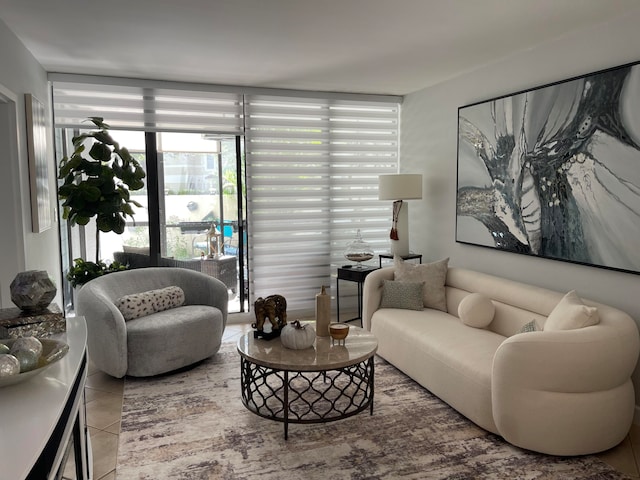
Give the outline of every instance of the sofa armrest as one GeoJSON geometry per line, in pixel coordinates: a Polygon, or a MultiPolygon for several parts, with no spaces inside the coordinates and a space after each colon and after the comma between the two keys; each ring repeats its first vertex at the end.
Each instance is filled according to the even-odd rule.
{"type": "Polygon", "coordinates": [[[77,292],[76,315],[85,317],[88,333],[87,340],[89,355],[98,368],[112,376],[119,378],[123,377],[128,369],[127,350],[127,334],[125,321],[121,313],[110,298],[98,289],[88,283],[77,292]]]}
{"type": "Polygon", "coordinates": [[[363,287],[363,301],[362,324],[364,329],[369,330],[371,329],[371,319],[374,313],[379,307],[382,295],[383,280],[394,280],[394,267],[390,266],[372,272],[367,275],[363,287]]]}
{"type": "Polygon", "coordinates": [[[633,386],[630,378],[637,361],[640,344],[637,327],[631,318],[621,313],[601,324],[575,330],[516,334],[503,342],[494,355],[491,390],[493,417],[499,432],[505,439],[516,446],[554,455],[579,455],[603,451],[619,443],[627,433],[632,421],[635,405],[633,386]]]}
{"type": "Polygon", "coordinates": [[[508,338],[500,345],[494,357],[492,379],[492,389],[499,395],[502,385],[508,385],[510,389],[523,389],[555,392],[578,393],[606,390],[622,384],[629,379],[636,365],[639,347],[638,332],[636,327],[621,329],[612,326],[602,327],[598,325],[575,330],[559,331],[543,331],[518,334],[508,338]]]}
{"type": "Polygon", "coordinates": [[[228,287],[220,280],[203,273],[177,268],[171,270],[174,275],[181,277],[177,283],[184,290],[185,296],[185,303],[189,305],[207,305],[218,308],[222,312],[223,322],[223,329],[226,325],[228,313],[228,287]]]}

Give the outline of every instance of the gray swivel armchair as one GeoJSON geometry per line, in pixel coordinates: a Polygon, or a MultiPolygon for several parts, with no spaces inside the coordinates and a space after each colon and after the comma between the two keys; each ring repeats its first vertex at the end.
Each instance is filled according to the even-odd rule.
{"type": "Polygon", "coordinates": [[[88,331],[88,353],[95,366],[110,375],[118,378],[128,375],[139,377],[157,375],[190,365],[209,357],[219,350],[227,318],[228,289],[220,280],[199,272],[182,268],[162,267],[150,267],[113,273],[95,279],[83,286],[77,294],[76,314],[85,317],[88,331]],[[178,285],[185,293],[185,305],[126,321],[114,302],[126,295],[164,288],[178,285]]]}

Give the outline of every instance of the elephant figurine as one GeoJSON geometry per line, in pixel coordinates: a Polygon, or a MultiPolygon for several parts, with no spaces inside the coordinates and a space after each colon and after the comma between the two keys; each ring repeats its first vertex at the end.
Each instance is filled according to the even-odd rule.
{"type": "Polygon", "coordinates": [[[251,326],[256,329],[258,333],[262,334],[265,321],[268,319],[272,326],[272,332],[279,330],[287,324],[287,316],[286,312],[287,304],[286,299],[281,295],[271,295],[265,298],[259,297],[254,303],[254,308],[256,320],[251,326]]]}

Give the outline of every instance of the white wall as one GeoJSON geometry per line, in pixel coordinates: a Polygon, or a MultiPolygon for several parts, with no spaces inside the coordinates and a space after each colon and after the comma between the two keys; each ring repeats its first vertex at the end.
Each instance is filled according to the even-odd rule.
{"type": "MultiPolygon", "coordinates": [[[[0,205],[0,228],[3,232],[0,236],[0,295],[1,307],[5,308],[14,306],[9,299],[9,284],[19,271],[35,269],[46,270],[57,286],[61,285],[60,270],[58,224],[54,222],[50,229],[40,234],[32,233],[31,218],[24,93],[31,93],[46,105],[49,123],[51,118],[49,91],[45,70],[1,20],[0,23],[0,92],[15,99],[17,133],[6,130],[11,128],[4,120],[0,121],[0,164],[3,168],[0,177],[0,189],[2,201],[0,205]],[[17,150],[12,154],[7,154],[11,149],[8,143],[13,138],[17,138],[17,150]],[[17,204],[18,210],[12,205],[12,199],[17,204]]],[[[56,188],[53,137],[47,137],[49,157],[51,161],[49,170],[52,214],[56,204],[56,188]]],[[[0,111],[0,115],[6,116],[6,103],[0,111]]],[[[61,303],[59,290],[56,302],[61,303]]]]}
{"type": "MultiPolygon", "coordinates": [[[[590,29],[567,35],[560,40],[535,47],[476,71],[407,96],[402,107],[401,172],[422,172],[425,177],[424,200],[410,202],[410,249],[424,254],[427,261],[449,256],[451,265],[470,268],[561,291],[576,289],[580,295],[615,306],[629,313],[640,325],[640,275],[631,274],[502,252],[490,249],[455,243],[456,166],[457,146],[457,109],[461,106],[603,69],[640,60],[640,51],[637,47],[640,43],[640,8],[634,13],[590,29]]],[[[640,369],[637,368],[633,378],[636,389],[636,404],[640,406],[640,369]]]]}

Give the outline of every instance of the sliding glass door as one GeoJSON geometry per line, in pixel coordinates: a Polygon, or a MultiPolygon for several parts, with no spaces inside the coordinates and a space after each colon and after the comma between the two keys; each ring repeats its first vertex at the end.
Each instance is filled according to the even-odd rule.
{"type": "MultiPolygon", "coordinates": [[[[146,158],[145,133],[138,131],[129,131],[111,130],[110,135],[121,145],[126,146],[130,153],[140,164],[147,174],[143,189],[131,192],[131,198],[139,203],[141,207],[132,206],[134,213],[134,218],[126,217],[126,229],[123,234],[119,235],[112,232],[106,233],[100,232],[100,253],[101,259],[108,261],[116,260],[125,263],[130,262],[134,267],[148,263],[150,241],[149,202],[148,168],[146,158]],[[144,258],[125,258],[120,252],[137,253],[144,258]]],[[[89,223],[88,228],[95,229],[94,221],[89,223]]],[[[87,238],[86,243],[94,241],[87,238]]],[[[96,248],[92,246],[91,252],[96,248]]],[[[93,240],[93,235],[89,236],[93,240]]]]}
{"type": "MultiPolygon", "coordinates": [[[[245,199],[242,181],[244,174],[242,139],[238,136],[219,137],[214,135],[198,133],[176,133],[111,130],[112,137],[128,149],[144,168],[147,175],[144,189],[130,194],[142,207],[134,207],[134,217],[127,219],[124,234],[99,233],[100,259],[108,263],[114,260],[134,268],[153,266],[169,266],[193,269],[218,278],[227,285],[229,293],[229,312],[247,311],[246,244],[244,209],[245,199]]],[[[63,227],[67,241],[63,248],[67,260],[79,257],[94,261],[96,236],[95,223],[91,222],[86,227],[76,228],[63,227]]],[[[60,157],[70,148],[71,139],[80,130],[58,129],[56,140],[67,147],[58,149],[60,157]]],[[[65,304],[69,305],[71,300],[65,298],[65,304]]],[[[71,264],[62,266],[65,271],[71,264]]]]}
{"type": "Polygon", "coordinates": [[[183,133],[158,133],[157,138],[161,261],[168,264],[198,269],[223,281],[230,291],[230,311],[242,311],[246,310],[244,282],[245,271],[244,246],[243,191],[238,172],[242,172],[241,154],[236,147],[242,145],[238,137],[219,137],[214,135],[183,133]]]}

